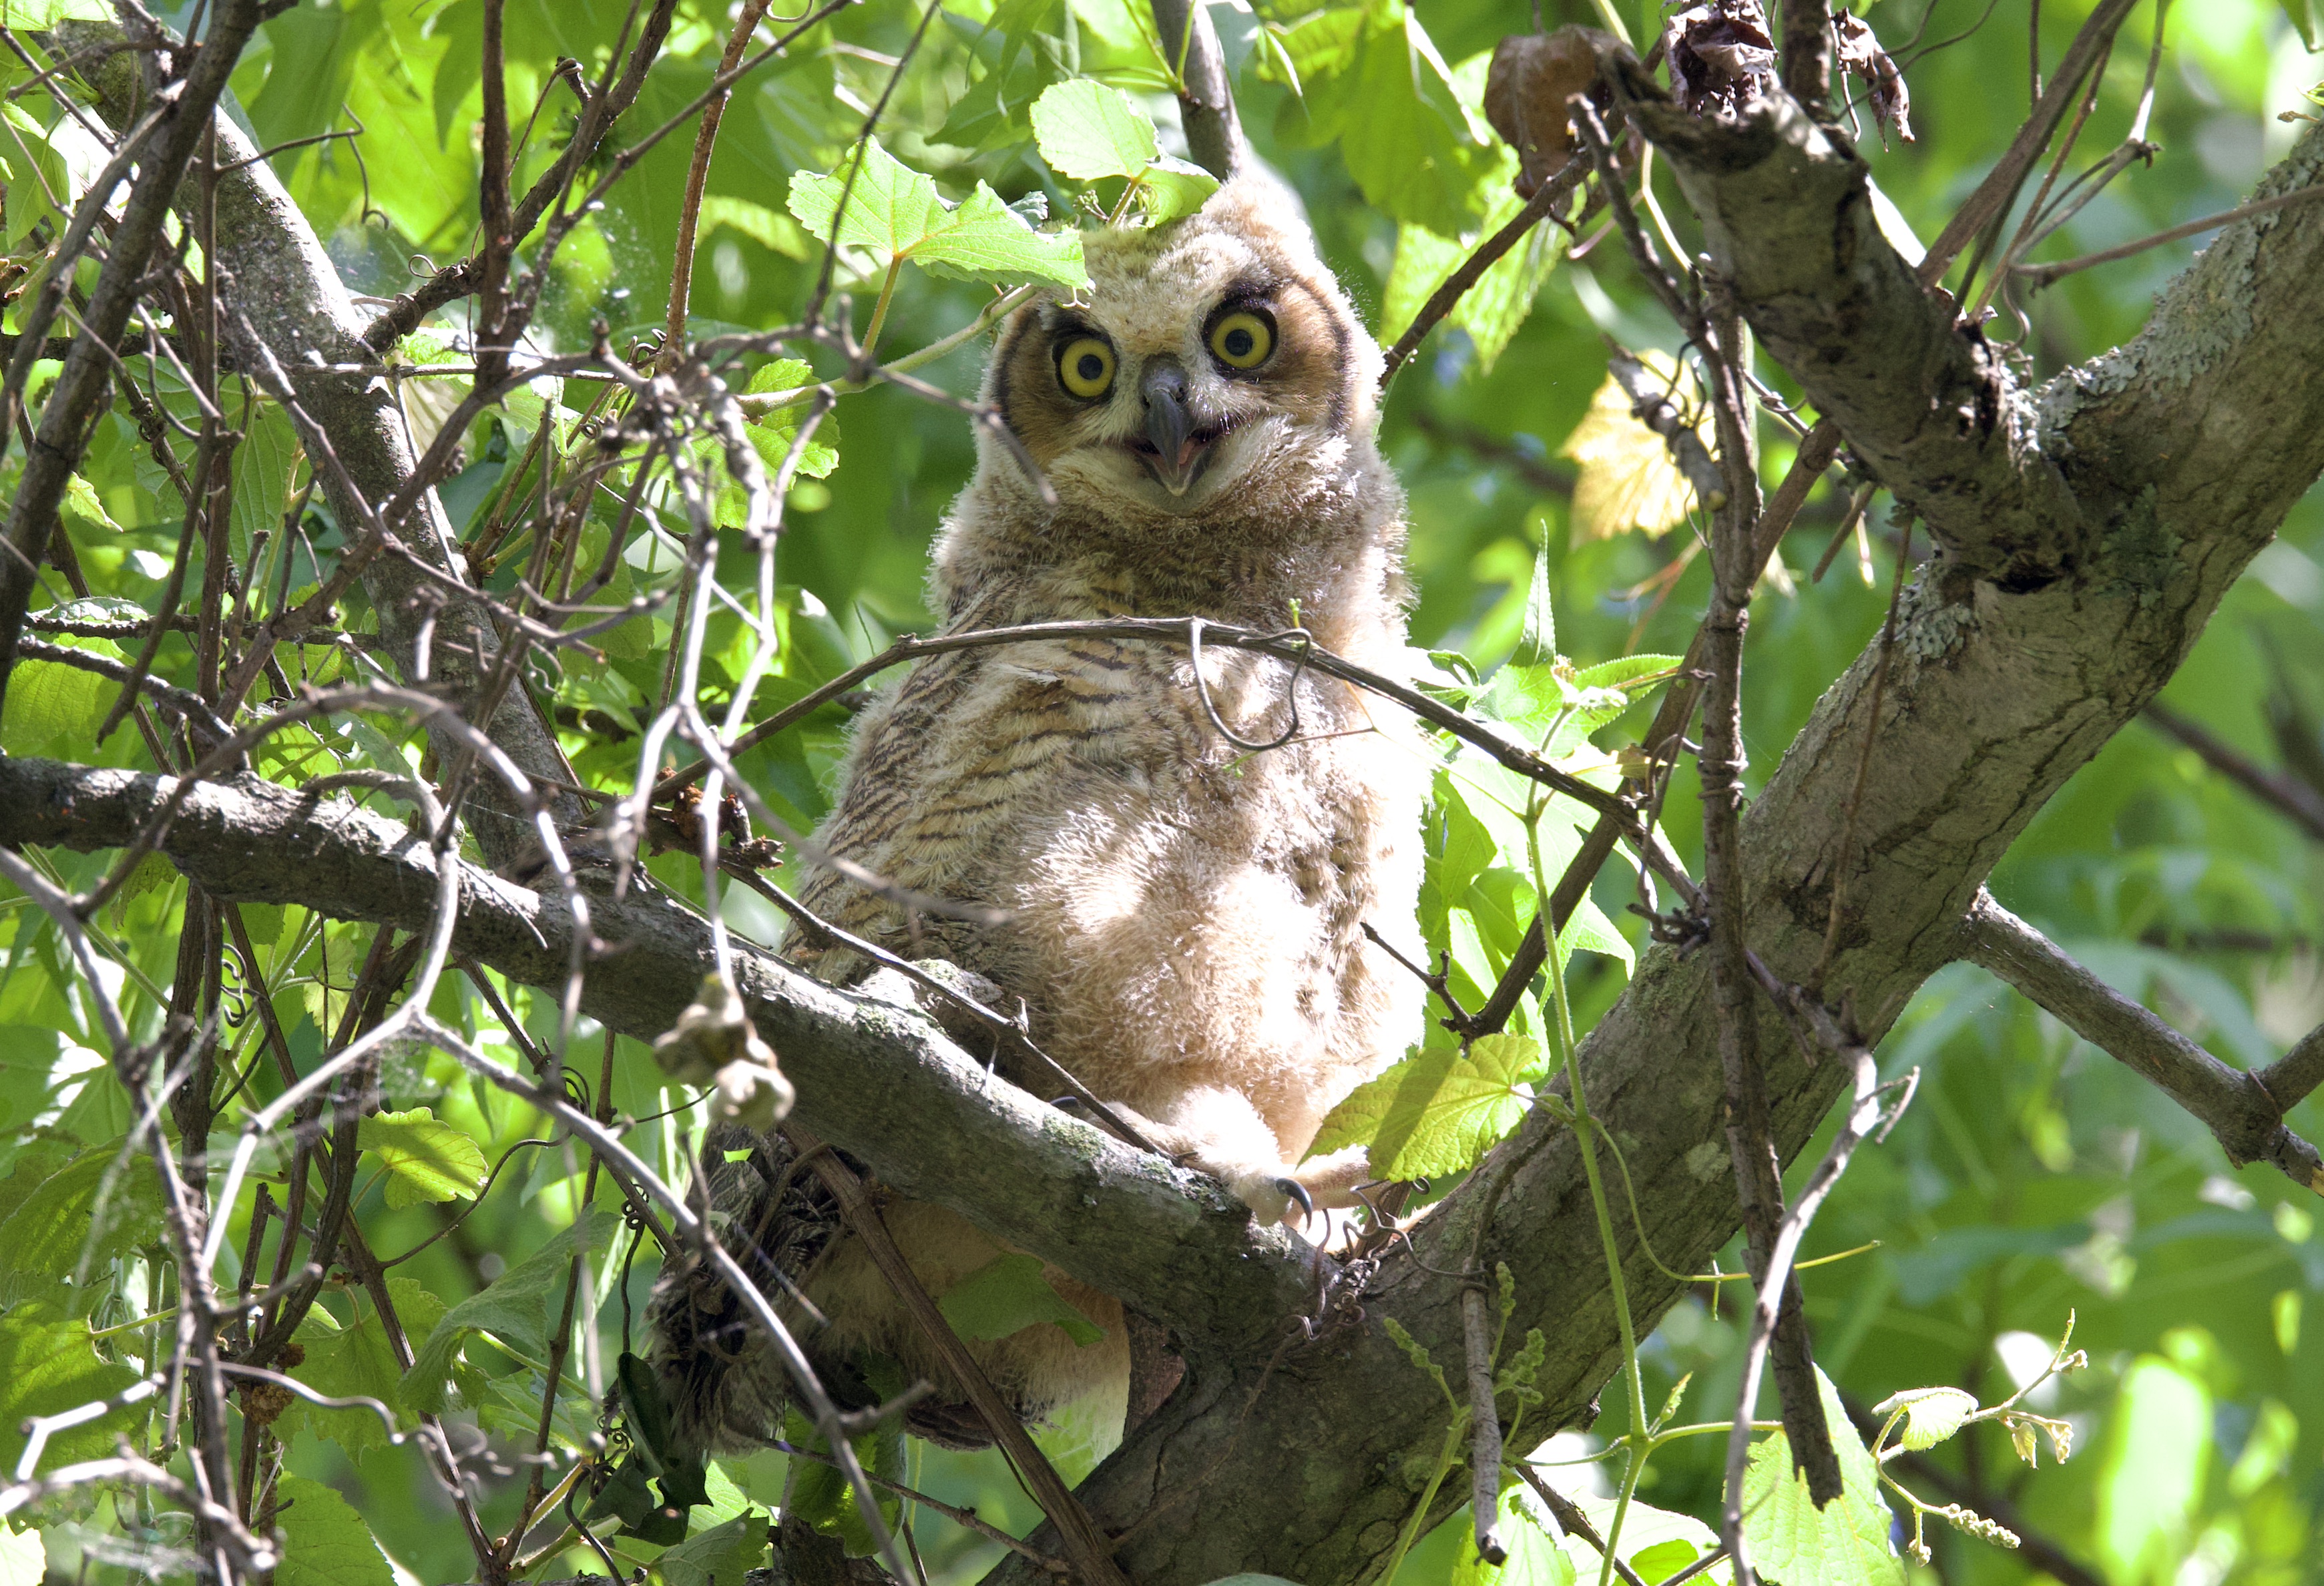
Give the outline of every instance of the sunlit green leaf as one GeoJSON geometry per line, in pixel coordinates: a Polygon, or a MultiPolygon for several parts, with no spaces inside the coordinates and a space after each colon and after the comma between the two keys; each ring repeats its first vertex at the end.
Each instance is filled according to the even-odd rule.
{"type": "Polygon", "coordinates": [[[0,1586],[40,1586],[46,1572],[46,1554],[41,1533],[37,1528],[17,1528],[5,1522],[0,1522],[0,1586]]]}
{"type": "Polygon", "coordinates": [[[1925,1450],[1949,1439],[1960,1429],[1965,1418],[1978,1407],[1976,1397],[1958,1388],[1940,1387],[1898,1393],[1876,1406],[1874,1414],[1885,1416],[1901,1409],[1904,1418],[1895,1439],[1901,1446],[1913,1451],[1925,1450]]]}
{"type": "Polygon", "coordinates": [[[357,1143],[388,1172],[384,1200],[391,1210],[425,1203],[441,1203],[474,1194],[483,1185],[488,1170],[484,1157],[475,1140],[456,1127],[435,1120],[430,1109],[423,1107],[402,1112],[379,1112],[361,1120],[357,1143]]]}
{"type": "Polygon", "coordinates": [[[1804,1475],[1794,1469],[1787,1438],[1778,1430],[1754,1447],[1743,1483],[1744,1533],[1753,1565],[1763,1577],[1784,1586],[1904,1586],[1902,1563],[1889,1545],[1891,1516],[1879,1496],[1877,1467],[1852,1428],[1835,1388],[1817,1371],[1826,1421],[1843,1478],[1842,1494],[1819,1510],[1809,1493],[1804,1475]]]}
{"type": "Polygon", "coordinates": [[[1450,1575],[1450,1586],[1572,1586],[1577,1578],[1574,1564],[1536,1517],[1529,1490],[1514,1485],[1501,1493],[1496,1517],[1495,1531],[1508,1555],[1507,1562],[1496,1567],[1477,1554],[1473,1526],[1463,1520],[1462,1545],[1450,1575]]]}
{"type": "Polygon", "coordinates": [[[1117,89],[1084,78],[1058,83],[1042,93],[1029,111],[1041,157],[1058,173],[1076,181],[1138,176],[1159,152],[1153,123],[1146,112],[1117,89]]]}
{"type": "Polygon", "coordinates": [[[1352,1093],[1328,1114],[1310,1151],[1320,1156],[1352,1145],[1368,1146],[1373,1172],[1383,1178],[1406,1179],[1462,1172],[1514,1128],[1532,1101],[1532,1083],[1541,1077],[1543,1056],[1538,1045],[1518,1037],[1499,1034],[1474,1041],[1468,1055],[1428,1051],[1406,1060],[1352,1093]]]}

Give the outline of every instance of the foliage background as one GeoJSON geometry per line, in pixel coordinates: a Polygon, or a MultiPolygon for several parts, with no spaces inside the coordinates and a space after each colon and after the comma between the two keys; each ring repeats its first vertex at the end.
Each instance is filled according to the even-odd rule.
{"type": "MultiPolygon", "coordinates": [[[[1856,1401],[1941,1381],[1994,1399],[2072,1314],[2093,1364],[2056,1391],[2080,1452],[2063,1469],[2025,1472],[1989,1426],[1933,1452],[2115,1586],[2324,1579],[2324,1249],[2314,1203],[2270,1174],[2233,1172],[2206,1134],[2158,1093],[1976,971],[1960,964],[1932,980],[1880,1055],[1884,1074],[1922,1065],[1919,1100],[1886,1146],[1860,1155],[1806,1253],[1878,1248],[1803,1275],[1821,1364],[1856,1401]]],[[[1392,390],[1383,439],[1412,493],[1415,642],[1493,667],[1517,644],[1536,558],[1546,558],[1563,650],[1582,661],[1683,648],[1706,601],[1702,559],[1674,568],[1692,533],[1578,535],[1562,447],[1605,377],[1604,337],[1676,351],[1616,244],[1547,268],[1530,316],[1489,361],[1466,330],[1440,330],[1392,390]]],[[[2225,1059],[2256,1067],[2324,1018],[2324,849],[2144,724],[2125,733],[2047,808],[1994,877],[1998,898],[2225,1059]]],[[[355,289],[386,297],[475,245],[478,6],[453,0],[305,4],[270,22],[234,80],[239,113],[266,145],[361,126],[359,134],[281,152],[273,162],[355,289]]],[[[10,1398],[0,1462],[13,1466],[19,1415],[71,1402],[84,1374],[33,1403],[41,1341],[70,1317],[103,1333],[147,1313],[152,1296],[23,1259],[47,1212],[31,1191],[78,1151],[119,1140],[129,1121],[47,925],[16,899],[0,915],[0,1205],[10,1398]]],[[[839,466],[795,488],[781,567],[793,596],[790,659],[759,702],[767,708],[930,620],[919,596],[927,544],[973,458],[959,417],[881,387],[841,404],[839,466]]],[[[786,322],[810,290],[820,253],[783,207],[791,172],[832,170],[919,18],[902,0],[864,0],[748,80],[725,115],[693,277],[695,334],[786,322]]],[[[1440,106],[1369,97],[1373,143],[1332,121],[1361,64],[1310,74],[1296,97],[1269,63],[1299,44],[1297,11],[1218,12],[1251,138],[1305,200],[1326,255],[1386,342],[1401,225],[1476,226],[1499,193],[1489,158],[1414,182],[1373,144],[1447,137],[1440,106]]],[[[1030,150],[1023,103],[1071,68],[1140,91],[1170,143],[1176,114],[1120,0],[956,0],[940,14],[881,124],[886,143],[957,197],[975,183],[1069,201],[1030,150]]],[[[2152,135],[2163,152],[2084,210],[2041,255],[2064,259],[2233,206],[2289,137],[2316,68],[2284,14],[2255,0],[2207,0],[2172,12],[2152,135]]],[[[1919,142],[1867,148],[1878,184],[1931,236],[2015,127],[2027,101],[2025,5],[1883,0],[1869,21],[1908,68],[1919,142]]],[[[2324,758],[2324,514],[2311,497],[2230,597],[2164,699],[2264,761],[2285,752],[2268,715],[2324,758]]],[[[479,1206],[407,1266],[416,1313],[469,1296],[537,1250],[579,1211],[576,1157],[517,1143],[549,1131],[433,1059],[387,1076],[392,1107],[428,1107],[507,1166],[479,1206]]],[[[1877,534],[1868,582],[1846,548],[1821,584],[1806,580],[1840,509],[1821,493],[1782,551],[1794,588],[1764,587],[1752,616],[1745,725],[1761,770],[1772,765],[1826,684],[1878,628],[1896,534],[1877,534]]],[[[656,148],[558,260],[542,345],[582,346],[601,318],[623,346],[660,323],[688,139],[656,148]]],[[[296,1410],[283,1422],[290,1471],[346,1495],[402,1577],[466,1580],[473,1562],[420,1461],[359,1413],[296,1410]]],[[[150,605],[177,538],[177,511],[124,416],[105,420],[67,521],[96,595],[150,605]]],[[[2073,277],[1994,327],[2044,374],[2129,337],[2190,244],[2073,277]]],[[[572,118],[551,78],[560,56],[598,71],[627,8],[610,0],[511,0],[511,104],[543,105],[520,178],[539,170],[572,118]]],[[[337,1017],[364,937],[286,909],[250,909],[261,953],[291,973],[278,1007],[303,1063],[337,1017]]],[[[1727,1414],[1740,1336],[1702,1285],[1646,1346],[1649,1405],[1691,1372],[1683,1419],[1727,1414]]],[[[90,676],[26,663],[4,748],[87,759],[88,722],[111,702],[90,676]]],[[[559,703],[626,717],[658,696],[669,615],[558,679],[559,703]]],[[[802,826],[824,807],[845,716],[829,709],[744,765],[802,826]]],[[[515,1450],[539,1405],[539,1366],[475,1342],[454,1386],[500,1452],[515,1450]]],[[[104,920],[131,988],[169,982],[184,891],[161,871],[104,920]]],[[[41,222],[31,165],[84,159],[42,96],[12,100],[6,245],[24,252],[41,222]]],[[[706,83],[727,25],[723,7],[689,5],[629,125],[655,125],[706,83]]],[[[1417,14],[1472,104],[1482,51],[1531,20],[1513,0],[1427,0],[1417,14]]],[[[911,1446],[911,1481],[1021,1530],[1038,1513],[994,1461],[911,1446]]],[[[288,426],[260,406],[237,474],[237,539],[281,518],[288,426]]],[[[43,1526],[51,1570],[118,1566],[119,1537],[167,1545],[104,1502],[43,1526]]],[[[896,297],[886,346],[922,346],[970,319],[985,290],[913,275],[896,297]]],[[[469,466],[445,491],[456,528],[484,508],[538,417],[515,411],[475,436],[469,466]]],[[[1714,1515],[1719,1440],[1703,1438],[1658,1455],[1641,1496],[1661,1508],[1714,1515]]],[[[2108,70],[2086,150],[2123,134],[2137,98],[2154,14],[2139,14],[2108,70]]],[[[438,1233],[469,1201],[398,1205],[374,1183],[357,1212],[383,1253],[438,1233]]],[[[1927,1578],[1983,1584],[2030,1578],[2023,1559],[1949,1534],[1927,1578]]],[[[706,1523],[780,1498],[780,1456],[727,1464],[706,1523]]],[[[998,1551],[927,1513],[916,1530],[932,1571],[973,1580],[998,1551]]],[[[614,1104],[642,1120],[679,1102],[639,1047],[620,1043],[614,1104]]],[[[1044,1435],[1073,1477],[1107,1440],[1102,1413],[1044,1435]]],[[[650,1281],[650,1249],[599,1320],[610,1352],[650,1281]]],[[[384,751],[351,726],[305,744],[312,769],[384,751]]],[[[625,778],[631,746],[574,735],[585,773],[625,778]]],[[[1406,1562],[1406,1583],[1447,1576],[1458,1519],[1406,1562]]],[[[956,392],[972,391],[982,352],[972,346],[922,372],[956,392]]],[[[1619,967],[1584,960],[1580,1016],[1610,1002],[1619,967]]],[[[677,1119],[631,1136],[676,1177],[677,1119]]],[[[99,1346],[122,1381],[151,1335],[130,1328],[99,1346]]],[[[494,1014],[464,989],[439,1009],[493,1037],[494,1014]]],[[[1668,818],[1690,860],[1692,778],[1681,777],[1668,818]]],[[[2086,6],[2041,7],[2052,58],[2086,6]]],[[[509,1517],[522,1474],[487,1484],[486,1518],[509,1517]]],[[[511,1004],[539,1032],[555,1014],[519,991],[511,1004]]],[[[309,1521],[332,1515],[325,1487],[299,1487],[309,1521]]],[[[97,758],[146,763],[125,730],[97,758]]],[[[144,1231],[129,1227],[115,1246],[125,1278],[144,1231]]],[[[741,898],[731,916],[761,935],[772,919],[741,898]]],[[[2312,1097],[2291,1121],[2312,1139],[2324,1111],[2312,1097]]],[[[311,507],[306,526],[327,550],[338,530],[311,507]]],[[[1618,920],[1627,892],[1609,876],[1599,898],[1618,920]]],[[[356,1326],[364,1309],[339,1294],[325,1307],[356,1326]]],[[[1789,460],[1769,429],[1768,477],[1789,460]]],[[[699,893],[683,862],[657,872],[699,893]]],[[[739,637],[714,617],[713,650],[739,637]]]]}

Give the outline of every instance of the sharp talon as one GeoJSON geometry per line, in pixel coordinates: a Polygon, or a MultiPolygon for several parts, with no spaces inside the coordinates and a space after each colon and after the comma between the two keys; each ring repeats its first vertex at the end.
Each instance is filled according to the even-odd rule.
{"type": "Polygon", "coordinates": [[[1305,1187],[1295,1179],[1286,1176],[1275,1179],[1273,1187],[1298,1204],[1301,1208],[1303,1223],[1313,1217],[1315,1210],[1311,1194],[1305,1187]]]}
{"type": "Polygon", "coordinates": [[[1052,1107],[1065,1111],[1073,1111],[1085,1105],[1077,1095],[1068,1094],[1052,1099],[1049,1103],[1052,1107]]]}

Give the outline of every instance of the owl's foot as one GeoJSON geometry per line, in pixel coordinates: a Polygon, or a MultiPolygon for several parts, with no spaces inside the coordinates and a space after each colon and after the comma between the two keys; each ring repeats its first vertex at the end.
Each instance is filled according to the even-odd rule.
{"type": "Polygon", "coordinates": [[[1250,1208],[1262,1227],[1296,1219],[1305,1227],[1321,1211],[1352,1207],[1360,1203],[1355,1189],[1372,1181],[1367,1153],[1363,1147],[1355,1147],[1293,1166],[1277,1164],[1265,1167],[1214,1166],[1197,1157],[1187,1165],[1212,1172],[1250,1208]]]}

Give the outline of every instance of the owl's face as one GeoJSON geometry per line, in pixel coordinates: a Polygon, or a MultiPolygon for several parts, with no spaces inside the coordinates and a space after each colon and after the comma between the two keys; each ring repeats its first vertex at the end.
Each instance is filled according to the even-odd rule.
{"type": "Polygon", "coordinates": [[[1272,492],[1301,489],[1301,475],[1346,467],[1351,442],[1368,444],[1379,355],[1315,253],[1288,195],[1265,180],[1244,179],[1222,188],[1200,214],[1158,230],[1093,232],[1084,241],[1093,287],[1085,300],[1044,302],[1019,312],[1003,333],[987,381],[987,395],[1066,504],[1115,511],[1127,504],[1179,519],[1234,512],[1240,492],[1263,479],[1272,492]]]}

